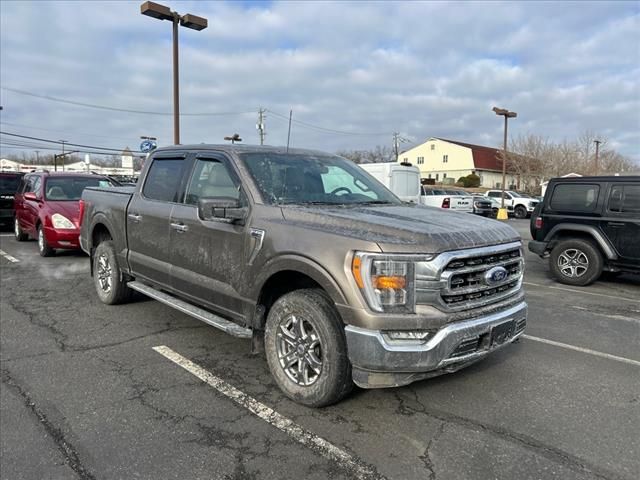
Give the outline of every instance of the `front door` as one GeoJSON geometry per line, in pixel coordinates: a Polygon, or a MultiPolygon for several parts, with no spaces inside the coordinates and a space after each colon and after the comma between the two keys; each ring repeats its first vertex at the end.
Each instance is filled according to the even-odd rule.
{"type": "Polygon", "coordinates": [[[180,193],[184,170],[186,170],[187,158],[183,155],[177,155],[172,157],[162,158],[153,158],[150,168],[146,175],[142,189],[134,195],[128,207],[126,220],[129,251],[129,263],[133,273],[161,286],[170,286],[170,280],[171,267],[169,242],[171,212],[177,203],[180,193]]]}
{"type": "Polygon", "coordinates": [[[207,158],[199,155],[195,162],[191,177],[187,185],[184,202],[174,207],[171,218],[170,244],[172,269],[172,288],[183,295],[198,301],[235,319],[240,319],[245,301],[238,292],[237,287],[246,280],[241,276],[245,268],[245,245],[248,240],[246,226],[221,221],[204,221],[199,218],[197,205],[199,199],[207,197],[226,197],[236,199],[241,199],[240,181],[225,157],[207,153],[207,158]]]}

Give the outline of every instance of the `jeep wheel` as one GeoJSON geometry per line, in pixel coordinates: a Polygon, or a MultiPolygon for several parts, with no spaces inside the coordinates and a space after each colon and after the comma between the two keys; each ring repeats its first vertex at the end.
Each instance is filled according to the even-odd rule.
{"type": "Polygon", "coordinates": [[[15,238],[18,242],[22,242],[26,240],[27,240],[28,236],[27,234],[23,232],[19,224],[18,218],[14,218],[14,234],[15,238]]]}
{"type": "Polygon", "coordinates": [[[520,205],[515,208],[514,213],[515,218],[519,219],[523,219],[527,217],[527,212],[526,208],[520,205]]]}
{"type": "Polygon", "coordinates": [[[551,271],[556,279],[562,283],[578,286],[585,286],[591,284],[599,278],[602,272],[603,266],[603,261],[602,256],[596,246],[592,243],[585,240],[576,239],[562,241],[555,246],[551,252],[550,259],[550,265],[551,271]]]}
{"type": "Polygon", "coordinates": [[[43,257],[49,257],[55,255],[55,250],[48,245],[44,232],[44,229],[42,225],[37,226],[37,238],[39,254],[43,257]]]}
{"type": "Polygon", "coordinates": [[[126,285],[126,281],[123,274],[120,269],[116,257],[115,250],[111,241],[103,241],[97,247],[93,257],[93,263],[94,283],[99,299],[104,303],[110,305],[124,303],[129,300],[132,294],[132,290],[126,285]]]}
{"type": "Polygon", "coordinates": [[[277,384],[286,396],[299,403],[313,407],[322,407],[339,401],[350,391],[353,385],[351,377],[351,367],[348,359],[343,324],[337,312],[329,299],[319,291],[306,289],[292,292],[279,298],[270,309],[265,327],[265,351],[270,370],[277,384]]]}

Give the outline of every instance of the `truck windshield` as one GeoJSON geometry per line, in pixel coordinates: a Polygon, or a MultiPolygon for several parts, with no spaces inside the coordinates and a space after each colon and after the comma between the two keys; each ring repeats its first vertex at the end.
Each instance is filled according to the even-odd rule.
{"type": "Polygon", "coordinates": [[[334,204],[338,205],[355,204],[403,204],[396,196],[376,180],[353,163],[338,156],[303,154],[291,154],[271,152],[242,153],[240,156],[261,192],[266,202],[273,204],[334,204]]]}
{"type": "Polygon", "coordinates": [[[48,178],[45,187],[45,199],[52,201],[77,201],[81,198],[83,190],[87,187],[106,187],[114,184],[104,177],[81,177],[63,176],[65,177],[48,178]]]}

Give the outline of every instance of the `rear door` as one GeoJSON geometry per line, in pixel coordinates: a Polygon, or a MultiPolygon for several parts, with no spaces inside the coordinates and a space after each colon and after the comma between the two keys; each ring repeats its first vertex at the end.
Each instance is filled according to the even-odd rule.
{"type": "Polygon", "coordinates": [[[601,220],[601,228],[623,262],[640,260],[640,184],[615,183],[611,186],[605,208],[605,214],[601,220]]]}
{"type": "Polygon", "coordinates": [[[129,263],[133,273],[159,285],[169,287],[171,270],[169,240],[170,242],[170,224],[171,212],[176,205],[183,189],[185,173],[188,169],[189,159],[185,152],[163,152],[162,156],[154,157],[140,190],[134,194],[128,208],[126,222],[129,253],[129,263]]]}
{"type": "Polygon", "coordinates": [[[171,285],[173,289],[233,318],[239,319],[243,309],[244,301],[235,287],[248,280],[243,277],[246,264],[245,249],[248,239],[246,225],[232,224],[222,219],[218,221],[204,221],[199,218],[197,205],[200,198],[213,197],[226,197],[240,200],[246,204],[245,198],[240,187],[240,180],[226,157],[213,151],[197,155],[184,197],[184,201],[174,206],[171,217],[170,243],[171,261],[173,265],[171,285]]]}
{"type": "Polygon", "coordinates": [[[402,201],[412,201],[419,204],[420,184],[419,172],[408,168],[391,169],[391,186],[390,190],[399,197],[402,201]]]}
{"type": "Polygon", "coordinates": [[[40,175],[30,176],[20,201],[20,213],[21,225],[23,229],[34,236],[36,235],[35,226],[38,220],[40,208],[43,201],[42,180],[40,175]],[[36,193],[37,200],[28,200],[24,198],[24,193],[28,192],[36,193]]]}

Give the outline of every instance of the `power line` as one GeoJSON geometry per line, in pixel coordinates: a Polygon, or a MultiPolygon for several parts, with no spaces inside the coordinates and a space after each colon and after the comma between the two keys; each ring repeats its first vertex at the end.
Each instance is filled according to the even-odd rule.
{"type": "MultiPolygon", "coordinates": [[[[328,133],[357,136],[384,136],[389,135],[389,132],[378,132],[374,133],[370,132],[353,132],[347,131],[328,128],[316,125],[298,120],[292,120],[292,124],[293,123],[309,128],[328,133]]],[[[289,115],[286,116],[269,109],[267,111],[271,113],[271,114],[284,120],[289,121],[289,115]]]]}
{"type": "MultiPolygon", "coordinates": [[[[169,116],[173,116],[173,112],[163,112],[127,109],[102,105],[94,104],[59,98],[47,95],[42,95],[26,91],[8,87],[0,87],[3,90],[19,94],[61,103],[90,108],[112,111],[130,113],[152,115],[169,116]]],[[[224,116],[248,114],[254,113],[254,111],[243,111],[241,112],[215,112],[193,113],[180,113],[181,116],[224,116]]]]}
{"type": "MultiPolygon", "coordinates": [[[[35,140],[48,143],[52,143],[60,145],[67,145],[77,147],[88,148],[105,151],[122,152],[122,149],[117,149],[106,147],[100,147],[89,145],[77,144],[64,141],[46,139],[35,137],[23,135],[0,131],[0,134],[15,137],[31,140],[35,140]]],[[[134,152],[141,153],[143,152],[136,151],[134,152]]]]}
{"type": "MultiPolygon", "coordinates": [[[[62,134],[69,136],[69,134],[67,131],[54,129],[50,129],[39,127],[35,127],[27,125],[13,123],[11,122],[0,121],[0,125],[5,125],[22,128],[26,128],[30,129],[62,134]]],[[[109,139],[116,140],[131,141],[131,138],[117,137],[107,135],[103,135],[83,132],[76,132],[74,131],[72,135],[79,135],[88,137],[92,137],[109,139]]]]}

